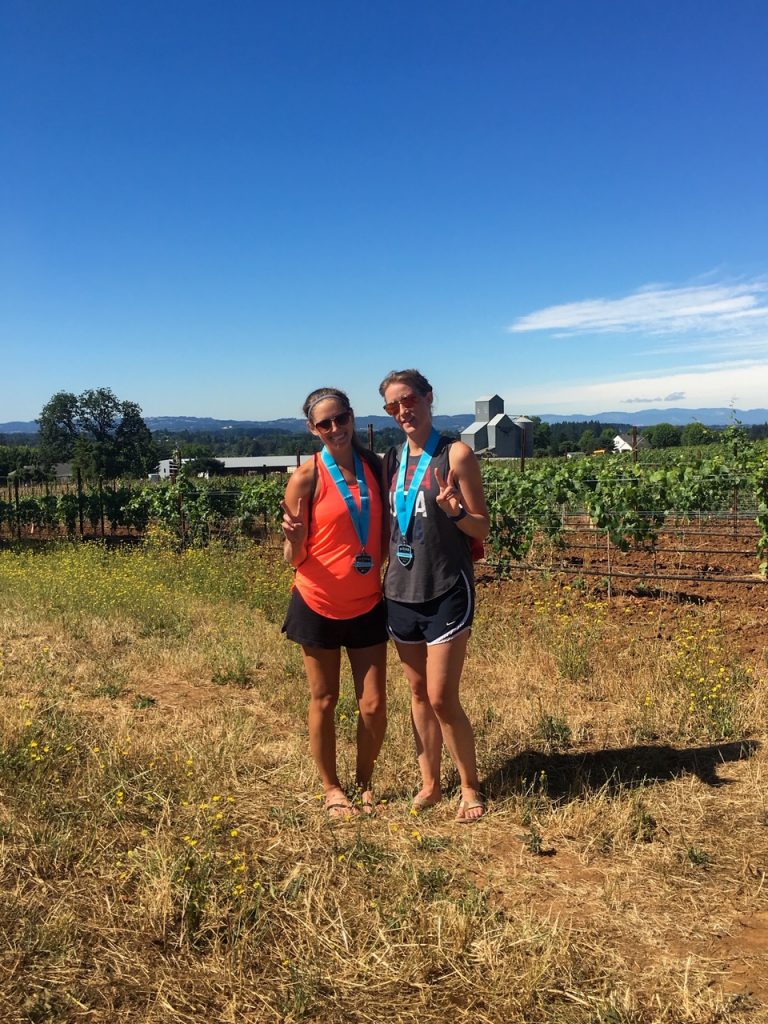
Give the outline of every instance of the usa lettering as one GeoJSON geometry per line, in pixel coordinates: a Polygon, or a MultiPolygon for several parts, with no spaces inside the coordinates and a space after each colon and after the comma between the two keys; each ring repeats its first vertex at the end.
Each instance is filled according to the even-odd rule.
{"type": "MultiPolygon", "coordinates": [[[[419,489],[414,508],[414,517],[418,515],[424,518],[428,517],[426,498],[424,492],[419,489]]],[[[389,495],[391,514],[395,519],[397,516],[395,491],[391,491],[389,495]]]]}

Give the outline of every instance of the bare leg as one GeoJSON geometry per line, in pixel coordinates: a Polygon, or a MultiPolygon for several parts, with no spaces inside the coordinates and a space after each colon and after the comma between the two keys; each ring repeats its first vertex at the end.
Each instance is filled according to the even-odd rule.
{"type": "MultiPolygon", "coordinates": [[[[442,741],[446,745],[459,773],[463,802],[473,804],[481,803],[473,730],[459,700],[459,685],[470,634],[468,630],[447,643],[432,645],[398,645],[398,650],[412,689],[412,718],[423,785],[420,802],[436,802],[440,792],[440,750],[442,741]]],[[[460,816],[462,820],[471,820],[483,815],[483,806],[461,807],[460,816]]]]}
{"type": "Polygon", "coordinates": [[[351,806],[340,785],[337,773],[336,758],[336,740],[334,715],[339,693],[341,650],[327,650],[322,648],[302,646],[303,659],[310,690],[308,725],[310,749],[323,785],[326,807],[343,813],[344,807],[351,806]]]}
{"type": "Polygon", "coordinates": [[[414,806],[422,808],[437,803],[441,800],[440,774],[442,735],[439,722],[429,701],[427,689],[427,643],[415,644],[396,644],[398,653],[411,689],[411,719],[422,786],[414,801],[414,806]]]}
{"type": "Polygon", "coordinates": [[[386,642],[366,648],[355,648],[347,650],[354,681],[359,712],[357,737],[356,784],[362,794],[364,809],[370,812],[373,808],[371,781],[375,763],[382,745],[386,729],[386,642]]]}
{"type": "MultiPolygon", "coordinates": [[[[468,630],[450,641],[427,648],[427,687],[430,704],[440,724],[443,739],[459,772],[462,794],[462,801],[473,804],[481,802],[473,731],[459,698],[459,685],[470,634],[468,630]]],[[[462,819],[472,819],[482,816],[483,810],[480,805],[459,811],[462,819]]]]}

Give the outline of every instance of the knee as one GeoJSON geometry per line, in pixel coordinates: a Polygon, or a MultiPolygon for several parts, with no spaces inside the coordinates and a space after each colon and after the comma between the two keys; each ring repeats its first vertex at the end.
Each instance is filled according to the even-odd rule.
{"type": "Polygon", "coordinates": [[[386,699],[382,696],[377,695],[360,701],[359,706],[359,710],[360,716],[366,726],[367,727],[386,725],[386,699]]]}
{"type": "Polygon", "coordinates": [[[458,718],[461,713],[461,708],[458,699],[444,694],[437,694],[432,697],[430,703],[435,714],[441,722],[451,724],[458,718]]]}
{"type": "Polygon", "coordinates": [[[413,704],[431,706],[432,704],[427,691],[426,683],[411,684],[411,695],[413,704]]]}
{"type": "Polygon", "coordinates": [[[311,705],[316,712],[323,714],[333,714],[338,700],[338,695],[334,693],[320,693],[311,695],[311,705]]]}

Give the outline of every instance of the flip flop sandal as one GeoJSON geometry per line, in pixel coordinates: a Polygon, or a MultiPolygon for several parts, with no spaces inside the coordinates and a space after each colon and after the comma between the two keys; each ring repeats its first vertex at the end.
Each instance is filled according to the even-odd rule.
{"type": "Polygon", "coordinates": [[[414,797],[411,804],[411,809],[417,813],[421,813],[435,807],[440,803],[442,798],[438,800],[432,801],[422,798],[414,797]]]}
{"type": "Polygon", "coordinates": [[[459,804],[456,822],[464,824],[471,824],[480,820],[486,813],[486,803],[484,797],[480,796],[471,800],[466,800],[462,799],[459,804]],[[469,817],[464,812],[481,807],[482,811],[480,815],[469,817]]]}
{"type": "Polygon", "coordinates": [[[346,803],[335,803],[324,805],[324,810],[328,817],[335,820],[342,820],[353,817],[357,812],[353,805],[346,803]],[[344,814],[332,813],[337,811],[344,811],[344,814]]]}

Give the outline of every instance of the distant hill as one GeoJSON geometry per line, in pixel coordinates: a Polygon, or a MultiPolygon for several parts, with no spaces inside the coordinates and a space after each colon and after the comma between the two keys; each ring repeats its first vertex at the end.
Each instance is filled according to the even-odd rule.
{"type": "MultiPolygon", "coordinates": [[[[144,421],[153,433],[177,434],[185,431],[196,432],[211,432],[236,429],[239,431],[300,433],[305,431],[305,420],[300,418],[283,418],[266,421],[256,421],[187,416],[145,416],[144,421]]],[[[436,415],[433,420],[439,430],[462,430],[474,420],[471,414],[459,414],[450,416],[436,415]]],[[[14,421],[0,424],[0,434],[37,433],[38,427],[35,421],[27,422],[14,421]]],[[[364,427],[370,422],[376,430],[393,426],[391,417],[376,414],[368,416],[357,416],[358,427],[364,427]]]]}
{"type": "MultiPolygon", "coordinates": [[[[306,420],[299,418],[283,418],[267,421],[218,420],[210,418],[184,417],[144,417],[148,427],[154,432],[176,433],[187,430],[192,431],[209,431],[233,429],[266,432],[283,431],[291,433],[304,432],[306,420]]],[[[439,430],[461,430],[473,421],[473,417],[468,414],[450,416],[434,416],[434,422],[439,430]]],[[[372,415],[368,416],[357,416],[357,427],[363,427],[370,423],[377,429],[393,426],[392,418],[383,415],[372,415]]]]}
{"type": "Polygon", "coordinates": [[[546,423],[567,422],[580,422],[590,420],[611,423],[627,423],[639,426],[651,426],[662,422],[680,426],[696,421],[708,426],[727,426],[735,419],[747,426],[768,423],[768,409],[736,410],[729,408],[708,408],[690,409],[680,408],[601,412],[589,415],[577,414],[542,414],[540,418],[546,423]]]}
{"type": "MultiPolygon", "coordinates": [[[[734,410],[727,408],[706,408],[694,409],[673,408],[629,411],[613,411],[590,414],[543,414],[539,417],[546,423],[597,421],[605,423],[630,424],[642,427],[664,422],[680,426],[695,421],[710,426],[727,426],[734,418],[748,426],[768,422],[768,409],[734,410]]],[[[226,430],[231,429],[273,432],[277,430],[294,433],[304,431],[304,420],[299,418],[283,418],[267,421],[256,421],[187,416],[144,416],[146,424],[153,432],[171,433],[226,430]]],[[[473,422],[473,415],[468,414],[436,415],[433,422],[438,429],[460,431],[473,422]]],[[[0,434],[36,433],[38,428],[34,421],[13,421],[0,424],[0,434]]],[[[376,430],[393,426],[392,418],[379,414],[357,416],[358,427],[363,427],[370,422],[376,430]]],[[[513,418],[518,413],[509,413],[513,418]]]]}
{"type": "Polygon", "coordinates": [[[0,433],[12,434],[25,433],[23,434],[31,433],[29,434],[37,433],[38,429],[37,423],[33,421],[29,422],[12,421],[7,423],[0,424],[0,433]]]}

